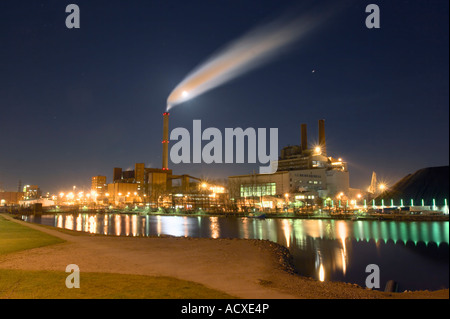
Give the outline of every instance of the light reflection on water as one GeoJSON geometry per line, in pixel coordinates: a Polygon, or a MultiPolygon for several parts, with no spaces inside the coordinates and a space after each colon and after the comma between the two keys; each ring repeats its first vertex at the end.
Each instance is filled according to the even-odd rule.
{"type": "Polygon", "coordinates": [[[356,283],[364,286],[366,276],[365,269],[367,265],[373,263],[380,266],[382,289],[388,280],[393,279],[397,281],[401,290],[448,288],[449,271],[448,266],[449,222],[360,221],[298,219],[264,219],[229,217],[145,216],[134,214],[57,214],[59,215],[23,216],[24,220],[73,230],[109,235],[124,236],[155,236],[166,235],[184,237],[267,239],[285,246],[290,250],[294,258],[294,264],[300,274],[322,280],[335,280],[356,283]]]}

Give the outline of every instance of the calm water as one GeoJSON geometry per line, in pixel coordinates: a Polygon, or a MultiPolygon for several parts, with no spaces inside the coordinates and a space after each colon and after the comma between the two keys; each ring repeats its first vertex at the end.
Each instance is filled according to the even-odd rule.
{"type": "Polygon", "coordinates": [[[449,287],[449,222],[410,222],[376,221],[315,220],[301,219],[262,219],[231,217],[192,217],[170,216],[152,216],[109,214],[57,214],[59,215],[23,216],[23,220],[73,230],[107,235],[138,236],[148,236],[163,235],[217,238],[267,239],[288,247],[294,258],[294,265],[300,274],[320,280],[326,280],[350,282],[365,286],[365,280],[368,275],[365,271],[367,264],[377,264],[380,269],[382,291],[387,281],[392,279],[399,283],[399,291],[425,289],[431,290],[449,287]]]}

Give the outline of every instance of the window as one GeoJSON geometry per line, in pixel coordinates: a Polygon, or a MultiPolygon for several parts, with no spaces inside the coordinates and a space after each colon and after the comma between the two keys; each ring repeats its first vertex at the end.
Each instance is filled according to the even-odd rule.
{"type": "Polygon", "coordinates": [[[264,184],[242,185],[240,187],[240,193],[241,197],[266,196],[264,195],[275,195],[276,193],[276,183],[264,183],[264,184]]]}

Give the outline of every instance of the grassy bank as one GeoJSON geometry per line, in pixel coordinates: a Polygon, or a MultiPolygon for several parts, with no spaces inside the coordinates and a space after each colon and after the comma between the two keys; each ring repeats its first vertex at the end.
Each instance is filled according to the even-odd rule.
{"type": "MultiPolygon", "coordinates": [[[[62,271],[37,271],[10,269],[0,269],[0,299],[123,299],[204,299],[208,298],[217,299],[229,299],[234,297],[227,294],[196,283],[169,277],[162,277],[107,273],[80,273],[80,288],[66,288],[65,281],[69,274],[62,271]]],[[[10,254],[34,248],[63,243],[63,240],[7,219],[0,215],[0,259],[7,259],[10,254]]]]}
{"type": "Polygon", "coordinates": [[[224,293],[208,288],[200,284],[168,277],[160,277],[136,275],[101,273],[80,273],[80,288],[67,288],[64,283],[69,273],[50,271],[29,271],[0,269],[0,299],[186,299],[230,299],[234,297],[224,293]]]}
{"type": "Polygon", "coordinates": [[[41,247],[54,244],[62,243],[65,241],[61,239],[19,224],[9,220],[0,215],[0,256],[4,254],[20,251],[33,248],[41,247]]]}

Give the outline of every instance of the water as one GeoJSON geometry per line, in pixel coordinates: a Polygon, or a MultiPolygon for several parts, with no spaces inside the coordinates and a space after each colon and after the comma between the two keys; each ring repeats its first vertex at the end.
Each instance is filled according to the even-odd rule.
{"type": "Polygon", "coordinates": [[[380,290],[384,289],[386,282],[393,278],[399,285],[399,291],[408,290],[433,290],[449,287],[449,222],[358,221],[298,219],[263,219],[232,217],[143,216],[135,214],[56,214],[58,215],[24,216],[23,220],[67,229],[99,234],[122,236],[151,236],[166,235],[187,237],[266,239],[284,245],[293,255],[295,267],[301,275],[321,280],[328,280],[355,283],[365,287],[366,277],[370,274],[365,272],[367,264],[378,264],[380,271],[380,290]]]}

